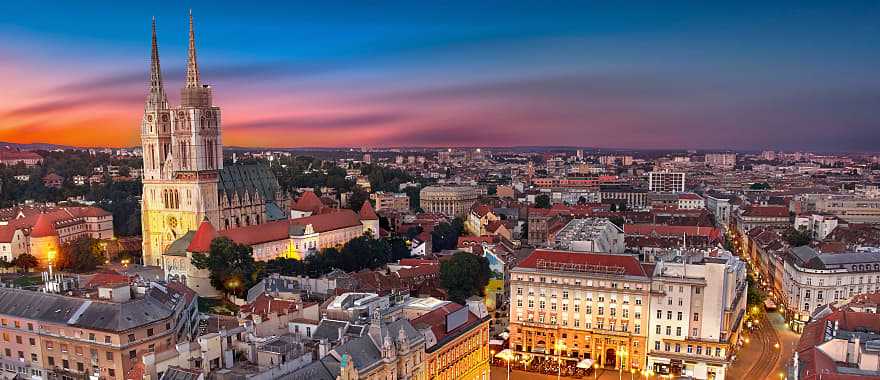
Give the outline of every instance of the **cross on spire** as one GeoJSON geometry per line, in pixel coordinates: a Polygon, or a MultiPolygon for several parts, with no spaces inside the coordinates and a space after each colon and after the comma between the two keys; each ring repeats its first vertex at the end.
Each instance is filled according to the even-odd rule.
{"type": "Polygon", "coordinates": [[[196,88],[200,86],[200,82],[199,73],[196,56],[194,29],[192,10],[190,8],[189,15],[189,47],[188,51],[187,74],[185,87],[190,88],[196,88]]]}

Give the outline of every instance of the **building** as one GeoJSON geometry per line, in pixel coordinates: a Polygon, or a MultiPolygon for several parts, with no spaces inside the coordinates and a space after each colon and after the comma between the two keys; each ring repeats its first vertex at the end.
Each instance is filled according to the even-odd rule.
{"type": "Polygon", "coordinates": [[[727,229],[731,222],[732,208],[730,201],[730,197],[716,194],[709,194],[705,196],[706,207],[715,218],[716,225],[722,228],[727,229]]]}
{"type": "Polygon", "coordinates": [[[3,355],[0,359],[6,369],[31,378],[81,378],[124,379],[146,354],[174,348],[177,343],[190,340],[198,327],[197,296],[190,290],[179,284],[164,285],[152,283],[142,293],[137,293],[126,284],[111,288],[99,288],[99,298],[82,298],[23,290],[0,288],[0,329],[3,339],[3,355]]]}
{"type": "Polygon", "coordinates": [[[691,210],[697,210],[704,209],[706,205],[705,199],[694,193],[682,193],[678,194],[677,205],[678,209],[691,210]]]}
{"type": "Polygon", "coordinates": [[[425,378],[443,380],[481,380],[489,378],[489,361],[491,355],[489,351],[489,315],[479,315],[468,308],[456,303],[449,303],[413,319],[411,323],[425,336],[425,378]]]}
{"type": "Polygon", "coordinates": [[[584,252],[609,253],[623,253],[625,249],[624,238],[624,231],[608,219],[602,218],[585,218],[583,219],[573,219],[566,224],[560,231],[555,234],[555,248],[560,250],[584,252]]]}
{"type": "Polygon", "coordinates": [[[794,228],[797,230],[809,231],[813,240],[823,240],[838,226],[839,222],[838,218],[829,215],[813,214],[806,215],[799,215],[794,218],[794,228]]]}
{"type": "Polygon", "coordinates": [[[622,200],[625,202],[627,208],[637,210],[645,208],[647,203],[647,196],[648,192],[643,188],[639,188],[626,184],[602,184],[598,187],[600,188],[601,203],[611,203],[622,200]]]}
{"type": "Polygon", "coordinates": [[[875,308],[874,312],[845,310],[835,310],[811,320],[805,327],[795,350],[786,378],[796,380],[842,379],[849,380],[867,380],[880,378],[880,322],[875,308]]]}
{"type": "Polygon", "coordinates": [[[375,211],[379,211],[390,210],[404,213],[410,211],[410,199],[406,193],[395,193],[377,192],[370,194],[370,198],[375,202],[375,211]]]}
{"type": "Polygon", "coordinates": [[[648,173],[648,179],[649,191],[656,192],[684,192],[685,186],[685,173],[679,172],[671,172],[666,170],[664,171],[653,171],[648,173]]]}
{"type": "Polygon", "coordinates": [[[606,368],[625,371],[645,369],[651,289],[650,276],[652,265],[641,265],[634,256],[626,255],[587,253],[543,250],[535,250],[510,271],[510,348],[517,354],[570,361],[575,364],[585,357],[606,368]]]}
{"type": "Polygon", "coordinates": [[[757,206],[753,205],[740,209],[738,213],[734,216],[734,220],[737,230],[741,233],[746,233],[756,227],[778,227],[783,228],[791,226],[789,209],[784,206],[761,205],[757,206]]]}
{"type": "Polygon", "coordinates": [[[705,155],[705,161],[707,166],[715,168],[724,169],[734,169],[736,162],[736,153],[710,153],[705,155]]]}
{"type": "Polygon", "coordinates": [[[22,164],[29,168],[41,164],[43,160],[39,154],[32,152],[15,150],[7,147],[5,148],[0,148],[0,165],[13,166],[20,164],[22,164]]]}
{"type": "Polygon", "coordinates": [[[479,197],[480,193],[477,188],[466,186],[427,186],[420,191],[420,206],[425,212],[432,213],[439,213],[451,216],[465,216],[479,197]]]}
{"type": "Polygon", "coordinates": [[[176,107],[169,106],[162,79],[156,35],[155,21],[153,25],[149,88],[141,125],[141,137],[144,164],[142,205],[143,251],[145,265],[161,265],[162,255],[170,244],[195,228],[206,218],[213,225],[223,229],[242,226],[255,225],[286,218],[286,202],[276,180],[268,168],[257,166],[235,166],[224,168],[220,108],[212,104],[212,87],[202,83],[196,57],[196,49],[192,15],[190,15],[189,43],[185,85],[181,90],[181,104],[176,107]]]}
{"type": "Polygon", "coordinates": [[[267,261],[280,257],[302,259],[326,248],[342,246],[349,241],[368,234],[374,237],[378,236],[378,219],[369,204],[365,201],[360,214],[344,209],[295,219],[274,221],[262,224],[228,229],[219,231],[207,220],[202,221],[197,231],[189,231],[171,245],[163,255],[162,266],[168,281],[180,281],[193,289],[204,297],[218,296],[219,292],[210,285],[210,273],[205,269],[195,268],[191,262],[193,253],[209,253],[212,240],[218,237],[225,237],[237,243],[251,246],[255,261],[267,261]]]}
{"type": "Polygon", "coordinates": [[[667,258],[658,260],[652,274],[648,355],[648,368],[660,375],[686,376],[696,379],[725,379],[727,368],[731,363],[747,308],[747,266],[729,252],[715,249],[707,252],[679,251],[667,258]]]}
{"type": "MultiPolygon", "coordinates": [[[[346,380],[369,379],[424,379],[425,375],[425,338],[407,319],[399,319],[392,321],[384,321],[378,312],[370,318],[369,324],[365,326],[352,325],[344,322],[327,331],[342,341],[341,345],[324,353],[320,347],[317,360],[283,378],[294,380],[346,380]],[[338,335],[342,332],[355,330],[361,333],[338,335]]],[[[319,347],[326,346],[326,340],[320,340],[319,347]]],[[[320,332],[316,331],[314,336],[324,336],[320,332]]]]}
{"type": "Polygon", "coordinates": [[[470,235],[480,236],[489,234],[488,226],[494,222],[500,222],[500,217],[495,214],[490,206],[483,204],[474,204],[467,215],[467,219],[465,221],[465,228],[470,235]]]}
{"type": "Polygon", "coordinates": [[[832,215],[852,223],[867,223],[880,224],[880,198],[873,198],[860,196],[844,195],[817,195],[815,201],[814,210],[816,213],[832,215]]]}
{"type": "Polygon", "coordinates": [[[105,240],[114,238],[112,213],[96,207],[43,207],[19,206],[0,210],[0,259],[10,262],[22,254],[27,253],[36,256],[41,267],[46,267],[59,251],[60,245],[84,237],[105,240]]]}
{"type": "Polygon", "coordinates": [[[880,251],[835,253],[821,253],[808,246],[792,247],[784,261],[783,296],[786,306],[786,317],[796,331],[802,330],[812,314],[819,307],[850,298],[858,294],[880,291],[880,251]]]}

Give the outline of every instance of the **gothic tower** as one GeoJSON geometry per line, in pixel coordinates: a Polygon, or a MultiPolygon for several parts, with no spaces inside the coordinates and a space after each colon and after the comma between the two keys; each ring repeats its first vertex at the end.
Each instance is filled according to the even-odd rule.
{"type": "Polygon", "coordinates": [[[162,254],[171,243],[190,230],[195,230],[203,219],[207,219],[215,226],[219,226],[218,193],[218,170],[222,169],[222,144],[220,136],[220,108],[212,105],[211,86],[201,84],[196,57],[195,37],[193,19],[190,11],[189,20],[189,40],[186,83],[181,92],[181,106],[169,108],[162,83],[154,19],[153,28],[150,80],[150,87],[142,125],[142,144],[145,170],[143,184],[142,208],[143,251],[145,265],[162,265],[162,254]]]}

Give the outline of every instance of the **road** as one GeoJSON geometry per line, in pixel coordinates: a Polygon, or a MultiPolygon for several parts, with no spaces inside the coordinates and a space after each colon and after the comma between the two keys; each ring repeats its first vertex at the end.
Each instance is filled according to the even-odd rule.
{"type": "Polygon", "coordinates": [[[761,314],[759,328],[747,335],[748,341],[737,354],[737,360],[728,370],[727,377],[733,379],[756,379],[779,380],[779,374],[783,372],[791,357],[799,336],[788,329],[782,316],[777,313],[761,314]]]}

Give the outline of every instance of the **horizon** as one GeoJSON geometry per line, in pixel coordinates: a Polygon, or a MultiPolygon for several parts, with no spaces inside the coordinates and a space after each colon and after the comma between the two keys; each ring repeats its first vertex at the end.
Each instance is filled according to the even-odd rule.
{"type": "MultiPolygon", "coordinates": [[[[397,4],[384,7],[339,4],[254,6],[192,1],[202,81],[214,85],[215,104],[222,109],[224,145],[248,149],[442,148],[580,147],[613,150],[691,150],[876,152],[880,139],[876,118],[880,103],[880,79],[873,72],[880,64],[879,4],[867,2],[799,3],[798,8],[757,3],[715,4],[684,2],[669,4],[558,4],[551,9],[535,3],[501,3],[397,4]]],[[[151,16],[157,17],[159,51],[170,104],[176,104],[184,73],[187,7],[134,4],[108,7],[101,3],[78,5],[61,3],[49,7],[32,4],[8,4],[0,19],[0,41],[10,48],[0,56],[0,72],[10,80],[0,106],[0,141],[23,144],[41,143],[85,147],[138,147],[139,124],[147,91],[151,16]]]]}

